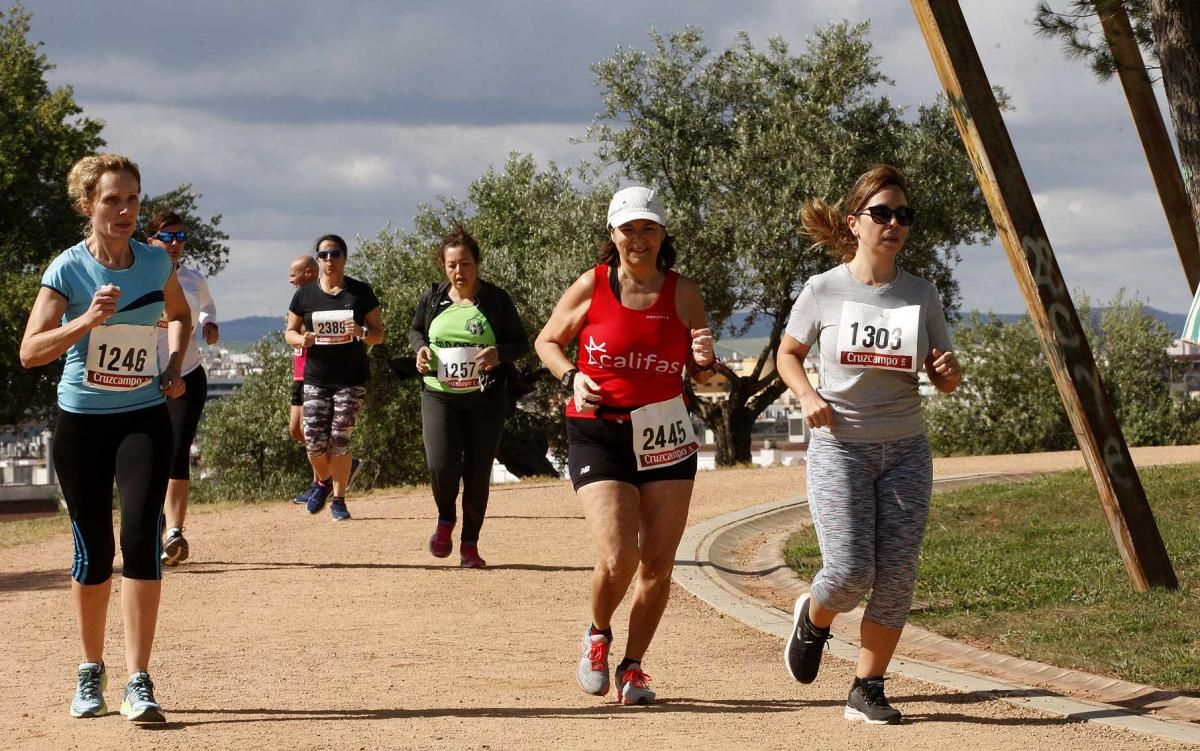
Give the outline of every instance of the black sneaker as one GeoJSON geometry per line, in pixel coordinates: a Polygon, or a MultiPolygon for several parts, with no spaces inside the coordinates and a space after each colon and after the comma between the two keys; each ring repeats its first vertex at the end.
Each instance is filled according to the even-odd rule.
{"type": "Polygon", "coordinates": [[[793,628],[786,643],[784,657],[789,673],[798,682],[808,684],[814,681],[819,671],[824,649],[830,636],[830,629],[819,629],[811,624],[808,618],[809,604],[812,594],[806,593],[796,601],[793,617],[793,628]]]}
{"type": "Polygon", "coordinates": [[[844,718],[853,721],[882,725],[895,725],[901,723],[902,713],[890,705],[884,693],[884,677],[861,679],[855,678],[844,711],[844,718]]]}

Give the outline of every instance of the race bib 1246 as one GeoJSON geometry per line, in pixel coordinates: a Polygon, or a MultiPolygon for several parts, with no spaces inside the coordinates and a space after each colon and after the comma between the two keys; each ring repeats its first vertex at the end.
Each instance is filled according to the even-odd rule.
{"type": "Polygon", "coordinates": [[[88,386],[105,391],[130,391],[141,387],[154,380],[158,374],[157,341],[156,327],[151,325],[114,324],[94,328],[89,335],[89,342],[85,366],[85,379],[88,386]]]}

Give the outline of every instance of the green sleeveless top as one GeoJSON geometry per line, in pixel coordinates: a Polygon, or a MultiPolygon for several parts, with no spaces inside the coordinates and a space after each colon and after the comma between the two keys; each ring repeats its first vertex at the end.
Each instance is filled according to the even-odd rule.
{"type": "Polygon", "coordinates": [[[430,364],[434,371],[423,379],[426,389],[449,393],[465,393],[479,390],[481,373],[473,358],[483,349],[496,344],[495,333],[491,325],[476,305],[459,305],[451,303],[434,317],[429,327],[428,339],[433,358],[430,364]]]}

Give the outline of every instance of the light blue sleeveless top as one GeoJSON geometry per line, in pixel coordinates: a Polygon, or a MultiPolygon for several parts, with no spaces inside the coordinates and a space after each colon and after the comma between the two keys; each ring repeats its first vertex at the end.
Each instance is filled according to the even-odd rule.
{"type": "Polygon", "coordinates": [[[95,259],[82,242],[60,253],[45,271],[40,283],[67,298],[67,308],[62,321],[64,325],[87,311],[96,290],[109,283],[121,288],[116,313],[102,326],[91,331],[68,349],[65,366],[58,387],[58,404],[63,411],[87,414],[105,414],[132,411],[160,404],[165,400],[159,386],[156,350],[156,325],[164,309],[163,288],[174,267],[167,252],[131,239],[130,244],[134,259],[128,268],[116,270],[106,268],[95,259]],[[143,351],[146,340],[150,343],[148,352],[143,351]]]}

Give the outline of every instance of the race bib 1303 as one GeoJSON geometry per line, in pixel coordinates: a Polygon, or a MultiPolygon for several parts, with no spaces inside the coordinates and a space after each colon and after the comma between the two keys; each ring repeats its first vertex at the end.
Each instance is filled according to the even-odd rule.
{"type": "Polygon", "coordinates": [[[888,309],[861,303],[845,301],[842,306],[837,348],[838,362],[845,367],[876,368],[913,372],[919,368],[918,352],[920,305],[888,309]]]}

